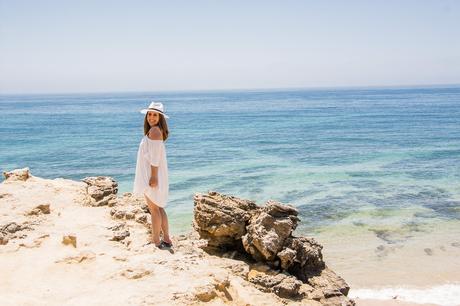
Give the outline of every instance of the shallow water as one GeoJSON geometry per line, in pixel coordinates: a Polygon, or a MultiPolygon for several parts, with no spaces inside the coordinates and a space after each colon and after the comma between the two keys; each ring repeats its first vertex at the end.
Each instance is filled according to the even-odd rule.
{"type": "MultiPolygon", "coordinates": [[[[387,247],[410,245],[417,237],[428,238],[440,231],[447,231],[447,235],[460,232],[460,88],[438,88],[270,91],[104,94],[0,96],[0,166],[3,171],[28,166],[34,175],[47,178],[61,177],[79,180],[86,176],[105,175],[114,177],[119,183],[120,193],[131,191],[138,145],[142,135],[143,115],[137,112],[153,99],[163,102],[169,115],[170,137],[166,143],[170,173],[170,198],[168,209],[173,233],[182,233],[191,229],[193,193],[214,190],[261,202],[272,199],[298,206],[302,221],[297,232],[323,238],[329,246],[344,236],[332,234],[342,230],[357,243],[370,235],[375,241],[363,250],[365,257],[377,259],[387,247]]],[[[346,268],[340,268],[340,255],[330,258],[340,271],[348,275],[346,268]]],[[[445,243],[460,243],[459,239],[445,243]]],[[[419,257],[427,256],[422,250],[419,257]]]]}

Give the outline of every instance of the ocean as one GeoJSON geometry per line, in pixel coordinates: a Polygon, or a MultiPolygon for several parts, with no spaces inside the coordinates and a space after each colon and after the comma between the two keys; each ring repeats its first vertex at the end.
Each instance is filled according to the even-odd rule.
{"type": "Polygon", "coordinates": [[[383,290],[383,285],[429,287],[454,284],[455,291],[460,280],[460,87],[418,88],[291,90],[133,93],[42,95],[0,95],[0,167],[2,171],[29,166],[33,175],[51,179],[59,177],[80,180],[87,176],[110,176],[119,182],[119,194],[132,191],[137,150],[143,132],[143,115],[138,112],[153,100],[163,102],[169,118],[170,137],[166,143],[170,180],[170,198],[167,209],[173,235],[190,231],[193,214],[193,194],[212,190],[253,200],[260,204],[270,199],[297,206],[302,221],[295,234],[312,236],[325,246],[323,252],[328,263],[349,282],[361,289],[383,290]],[[415,273],[418,277],[402,277],[398,269],[415,273]],[[449,260],[443,267],[438,267],[441,260],[449,260]],[[374,282],[368,277],[371,272],[376,274],[374,282]]]}

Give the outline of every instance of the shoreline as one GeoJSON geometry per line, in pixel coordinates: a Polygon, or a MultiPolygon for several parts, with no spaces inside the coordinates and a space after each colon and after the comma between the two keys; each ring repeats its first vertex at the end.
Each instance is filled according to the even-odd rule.
{"type": "Polygon", "coordinates": [[[357,302],[357,305],[372,305],[384,302],[390,302],[419,305],[431,305],[454,306],[460,305],[460,282],[456,283],[432,286],[430,287],[415,287],[411,286],[391,287],[372,288],[362,289],[351,289],[349,295],[352,298],[357,302]]]}
{"type": "Polygon", "coordinates": [[[423,304],[392,299],[381,300],[377,299],[355,299],[356,303],[357,306],[441,306],[443,305],[435,304],[429,304],[423,303],[423,304]]]}

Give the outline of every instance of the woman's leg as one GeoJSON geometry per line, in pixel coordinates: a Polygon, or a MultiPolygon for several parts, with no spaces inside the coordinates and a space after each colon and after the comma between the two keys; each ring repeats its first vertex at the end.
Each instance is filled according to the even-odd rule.
{"type": "Polygon", "coordinates": [[[169,225],[167,216],[166,212],[164,208],[159,207],[159,210],[162,218],[161,229],[163,233],[163,240],[167,243],[171,243],[171,241],[169,235],[169,225]]]}
{"type": "Polygon", "coordinates": [[[160,234],[162,223],[162,216],[160,212],[160,208],[156,205],[147,197],[145,197],[147,202],[148,206],[151,216],[151,223],[152,241],[156,246],[160,245],[160,234]]]}

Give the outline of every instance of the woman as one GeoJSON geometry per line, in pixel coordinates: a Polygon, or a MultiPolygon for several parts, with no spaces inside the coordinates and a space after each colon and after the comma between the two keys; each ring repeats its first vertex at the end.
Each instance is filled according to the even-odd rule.
{"type": "Polygon", "coordinates": [[[169,227],[167,215],[164,208],[167,204],[169,188],[168,179],[168,169],[164,141],[167,140],[169,132],[166,120],[165,118],[169,118],[164,112],[163,103],[152,102],[147,109],[140,110],[145,115],[144,122],[144,136],[141,141],[138,149],[136,169],[133,192],[133,195],[144,196],[148,206],[151,216],[151,230],[152,234],[151,241],[157,247],[161,249],[172,246],[172,242],[169,236],[169,227]],[[160,236],[161,231],[163,235],[162,240],[160,236]]]}

